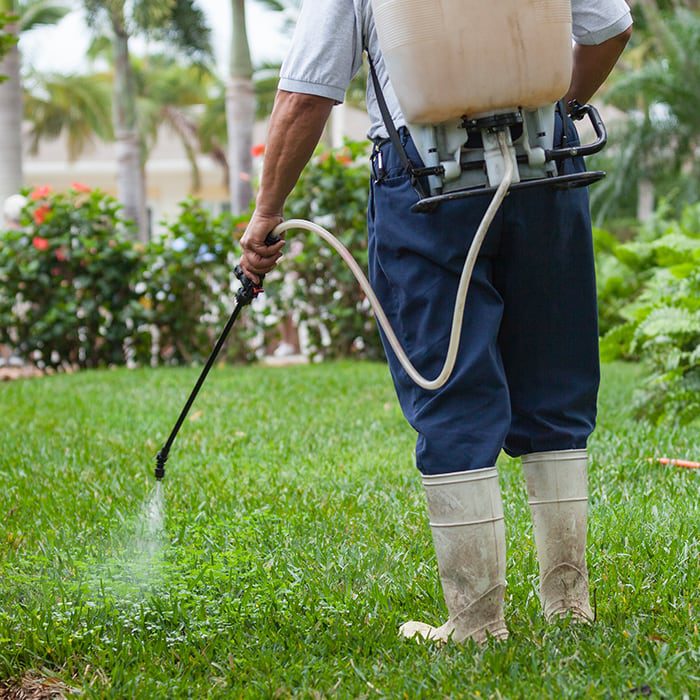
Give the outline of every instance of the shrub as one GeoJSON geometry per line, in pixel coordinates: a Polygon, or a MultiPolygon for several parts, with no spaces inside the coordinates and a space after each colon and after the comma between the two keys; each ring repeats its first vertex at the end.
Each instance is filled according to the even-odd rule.
{"type": "MultiPolygon", "coordinates": [[[[233,270],[241,252],[236,237],[245,229],[245,221],[226,215],[215,217],[193,198],[182,203],[179,215],[158,238],[144,246],[133,241],[133,227],[122,219],[118,202],[105,194],[77,185],[66,194],[55,194],[45,187],[32,192],[18,229],[0,233],[0,341],[40,367],[83,366],[201,362],[206,358],[233,307],[237,281],[233,270]]],[[[382,357],[381,346],[372,313],[362,291],[341,259],[318,238],[311,235],[291,241],[285,262],[265,280],[272,290],[242,314],[221,359],[238,360],[252,358],[264,343],[266,333],[284,317],[290,314],[306,336],[305,350],[316,357],[382,357]]],[[[367,262],[366,217],[368,171],[365,144],[349,144],[338,153],[320,152],[312,161],[289,199],[287,216],[317,220],[335,233],[366,268],[367,262]]]]}
{"type": "Polygon", "coordinates": [[[29,203],[22,213],[21,228],[0,233],[0,343],[12,346],[23,356],[31,359],[40,367],[80,366],[93,367],[103,364],[118,364],[124,361],[123,347],[140,323],[142,313],[133,286],[142,269],[141,252],[131,240],[132,230],[119,216],[119,204],[111,196],[76,183],[66,194],[53,194],[48,187],[38,188],[29,194],[29,203]]]}
{"type": "Polygon", "coordinates": [[[623,302],[606,313],[619,316],[619,321],[609,329],[603,338],[602,351],[604,359],[623,358],[644,360],[651,369],[645,385],[638,395],[637,411],[657,421],[667,416],[686,423],[700,416],[700,204],[686,209],[679,220],[668,220],[663,211],[632,242],[611,246],[610,253],[623,273],[625,295],[623,302]]]}
{"type": "MultiPolygon", "coordinates": [[[[291,239],[281,270],[290,283],[280,293],[272,295],[273,315],[290,313],[306,337],[305,344],[310,354],[320,357],[383,357],[379,337],[369,304],[350,271],[338,255],[315,235],[299,233],[305,238],[291,239]]],[[[351,251],[363,268],[367,269],[367,242],[366,213],[369,170],[366,143],[348,143],[341,151],[320,151],[310,162],[288,200],[286,214],[288,218],[310,219],[331,230],[351,251]]],[[[272,280],[281,273],[275,272],[272,280]]]]}
{"type": "MultiPolygon", "coordinates": [[[[136,287],[149,325],[149,334],[142,335],[137,354],[139,362],[164,362],[177,364],[203,360],[209,355],[216,338],[233,308],[235,291],[238,285],[233,270],[241,252],[234,235],[241,222],[226,214],[214,218],[197,200],[190,198],[181,203],[179,216],[167,228],[164,234],[147,245],[144,274],[136,287]]],[[[243,315],[229,339],[224,356],[233,359],[247,358],[251,353],[245,344],[255,332],[251,319],[243,315]]]]}
{"type": "Polygon", "coordinates": [[[599,313],[599,331],[601,336],[605,336],[609,331],[626,321],[621,313],[622,308],[628,304],[630,299],[638,295],[642,282],[638,274],[619,259],[616,254],[620,246],[620,241],[611,233],[603,229],[593,228],[593,235],[595,254],[597,292],[599,313]]]}

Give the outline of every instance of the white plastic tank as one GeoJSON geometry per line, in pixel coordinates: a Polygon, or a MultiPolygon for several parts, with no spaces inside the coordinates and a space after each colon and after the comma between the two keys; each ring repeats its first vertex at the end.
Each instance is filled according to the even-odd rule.
{"type": "Polygon", "coordinates": [[[379,42],[392,84],[406,119],[413,124],[435,124],[467,115],[471,117],[508,108],[534,109],[557,101],[568,91],[572,73],[571,0],[371,0],[379,42]]]}

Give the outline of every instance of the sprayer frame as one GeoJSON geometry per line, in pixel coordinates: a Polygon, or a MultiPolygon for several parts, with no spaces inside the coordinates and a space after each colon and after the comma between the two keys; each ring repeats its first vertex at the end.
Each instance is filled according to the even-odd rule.
{"type": "MultiPolygon", "coordinates": [[[[591,155],[602,150],[607,143],[608,136],[606,127],[596,108],[589,104],[583,105],[576,103],[569,116],[576,121],[588,117],[597,138],[589,144],[548,149],[544,154],[544,161],[558,163],[567,159],[591,155]]],[[[422,213],[434,211],[441,203],[479,196],[493,195],[497,188],[493,186],[483,185],[462,188],[428,196],[414,171],[413,178],[415,188],[421,198],[410,208],[413,213],[422,213]]],[[[606,177],[605,171],[587,171],[578,173],[526,179],[511,184],[509,191],[545,186],[561,189],[570,189],[586,187],[606,177]]],[[[489,118],[485,120],[464,120],[463,127],[469,131],[482,131],[486,129],[493,132],[509,128],[513,124],[491,124],[489,118]]],[[[561,101],[558,106],[562,115],[567,114],[561,101]]],[[[484,165],[484,161],[477,161],[471,164],[475,167],[480,164],[484,165]]],[[[526,156],[518,156],[519,163],[526,156]]]]}
{"type": "MultiPolygon", "coordinates": [[[[608,136],[606,127],[596,108],[589,104],[583,105],[576,103],[569,116],[576,121],[588,117],[596,135],[596,140],[589,144],[545,150],[545,162],[558,162],[571,158],[591,155],[602,150],[607,143],[608,136]]],[[[514,183],[510,186],[509,191],[542,186],[548,186],[558,189],[570,189],[589,186],[607,176],[604,171],[587,171],[578,173],[541,178],[533,178],[514,183]]],[[[478,196],[493,195],[497,187],[479,186],[454,190],[441,194],[430,196],[426,195],[422,187],[419,191],[420,200],[412,206],[411,211],[417,213],[431,212],[442,203],[478,196]]],[[[465,128],[476,131],[486,127],[477,120],[465,121],[465,128]]],[[[509,124],[501,125],[494,124],[491,128],[495,130],[509,128],[509,124]]],[[[565,113],[560,101],[560,110],[565,113]]]]}

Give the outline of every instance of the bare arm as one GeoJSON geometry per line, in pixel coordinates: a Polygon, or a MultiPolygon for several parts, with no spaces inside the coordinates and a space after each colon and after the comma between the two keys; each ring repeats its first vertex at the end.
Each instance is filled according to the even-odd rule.
{"type": "Polygon", "coordinates": [[[603,83],[616,63],[632,34],[632,26],[618,35],[613,37],[598,45],[588,45],[576,44],[574,48],[573,68],[571,85],[564,99],[566,103],[575,99],[581,104],[587,103],[603,83]]]}
{"type": "Polygon", "coordinates": [[[281,222],[284,203],[317,145],[334,103],[331,99],[318,96],[278,91],[270,121],[264,166],[259,192],[256,201],[256,209],[241,241],[243,253],[240,263],[247,276],[258,283],[260,275],[265,274],[273,268],[282,253],[283,241],[273,246],[265,246],[264,241],[268,234],[281,222]]]}

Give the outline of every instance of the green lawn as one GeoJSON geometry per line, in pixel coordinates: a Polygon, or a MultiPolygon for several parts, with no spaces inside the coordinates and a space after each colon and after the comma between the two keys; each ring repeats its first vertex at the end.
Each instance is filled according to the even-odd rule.
{"type": "Polygon", "coordinates": [[[171,456],[165,483],[166,541],[162,554],[149,559],[137,546],[140,516],[153,484],[153,457],[195,379],[197,370],[103,371],[0,385],[0,680],[29,672],[58,676],[90,697],[329,697],[606,698],[637,697],[700,697],[700,523],[699,472],[649,464],[650,455],[698,459],[700,429],[654,428],[632,419],[628,409],[637,374],[633,367],[609,366],[605,370],[598,431],[592,439],[590,565],[599,621],[590,627],[543,623],[536,595],[536,564],[520,465],[503,457],[501,467],[509,541],[507,617],[512,634],[508,643],[442,648],[397,639],[397,627],[409,618],[441,622],[444,612],[419,478],[413,466],[413,436],[401,417],[385,366],[366,364],[333,364],[289,369],[229,368],[214,371],[171,456]]]}

